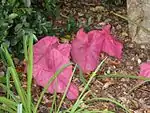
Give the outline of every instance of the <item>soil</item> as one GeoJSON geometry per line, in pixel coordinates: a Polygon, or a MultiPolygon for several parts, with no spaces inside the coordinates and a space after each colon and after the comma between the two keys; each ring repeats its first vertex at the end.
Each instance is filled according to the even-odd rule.
{"type": "MultiPolygon", "coordinates": [[[[110,74],[130,75],[134,75],[138,76],[139,70],[139,65],[143,62],[150,60],[150,50],[148,45],[140,45],[133,42],[131,38],[128,34],[128,22],[123,19],[112,14],[114,12],[123,16],[127,15],[126,9],[126,5],[118,6],[105,7],[97,0],[91,0],[91,2],[88,0],[63,0],[60,7],[61,9],[60,17],[57,19],[55,24],[63,27],[66,23],[69,15],[73,16],[77,22],[82,22],[81,26],[85,24],[86,20],[87,22],[90,17],[90,25],[92,29],[99,29],[101,25],[108,23],[112,25],[112,34],[116,36],[119,41],[123,43],[124,46],[123,51],[123,55],[122,60],[118,60],[110,56],[109,55],[102,68],[98,73],[96,77],[92,82],[90,88],[90,92],[96,97],[110,98],[116,100],[125,106],[133,113],[150,113],[150,82],[144,82],[141,80],[125,78],[107,78],[103,79],[99,76],[106,76],[110,74]],[[138,88],[133,89],[135,86],[141,84],[138,88]]],[[[125,113],[125,111],[111,102],[98,101],[96,102],[92,102],[87,105],[82,106],[87,106],[91,110],[102,110],[107,109],[115,112],[116,113],[125,113]]],[[[40,106],[39,113],[48,113],[48,108],[50,108],[52,104],[53,98],[49,93],[46,93],[40,106]]],[[[42,89],[42,88],[38,86],[34,83],[32,88],[33,96],[35,103],[36,103],[42,89]]],[[[65,99],[63,104],[62,109],[66,109],[71,106],[75,102],[65,99]]],[[[75,76],[73,81],[79,86],[79,90],[82,91],[83,85],[78,77],[79,76],[75,76]]],[[[57,102],[59,103],[62,96],[61,94],[57,94],[57,102]]],[[[25,76],[24,74],[22,81],[23,81],[23,86],[26,87],[25,76]]],[[[102,57],[108,56],[104,53],[100,56],[102,57]]],[[[93,97],[89,95],[86,99],[87,100],[93,97]]],[[[75,36],[75,32],[70,35],[75,36]]],[[[90,78],[86,75],[86,79],[90,78]]],[[[3,71],[1,67],[1,72],[3,71]]]]}

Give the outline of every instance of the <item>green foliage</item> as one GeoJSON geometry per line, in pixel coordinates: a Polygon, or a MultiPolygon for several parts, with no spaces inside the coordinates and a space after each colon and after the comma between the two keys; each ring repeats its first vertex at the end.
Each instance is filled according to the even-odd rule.
{"type": "Polygon", "coordinates": [[[3,40],[4,41],[6,37],[7,37],[9,32],[8,31],[12,26],[13,21],[18,15],[14,13],[10,12],[9,13],[8,6],[4,1],[1,1],[0,6],[0,42],[1,44],[3,40]]]}
{"type": "MultiPolygon", "coordinates": [[[[32,76],[33,66],[32,68],[33,58],[33,38],[36,37],[32,34],[30,34],[23,40],[24,44],[24,48],[25,58],[27,61],[27,66],[28,64],[27,71],[27,91],[21,86],[21,82],[17,72],[16,71],[14,64],[10,55],[7,50],[7,46],[6,48],[4,44],[2,47],[1,47],[4,52],[4,56],[6,57],[7,61],[8,69],[6,78],[7,80],[7,86],[4,85],[0,83],[0,85],[7,93],[7,97],[0,97],[0,105],[4,107],[0,107],[1,112],[2,111],[6,111],[10,113],[37,113],[38,108],[41,101],[50,84],[51,84],[53,80],[55,80],[58,75],[67,67],[71,65],[72,65],[72,63],[68,64],[65,65],[58,70],[49,81],[44,88],[35,106],[34,103],[32,100],[31,95],[32,76]],[[15,88],[19,97],[20,98],[16,98],[16,94],[10,89],[10,77],[12,77],[15,88]],[[30,54],[26,54],[29,53],[26,51],[30,51],[30,54]],[[11,76],[9,77],[7,79],[7,76],[11,76]]],[[[114,99],[104,98],[99,98],[95,97],[92,99],[86,101],[86,100],[83,99],[89,94],[89,91],[87,91],[88,87],[90,84],[92,80],[96,75],[97,72],[100,68],[106,59],[106,57],[99,65],[96,70],[92,73],[90,78],[86,84],[85,85],[80,95],[73,106],[66,110],[60,110],[61,107],[71,82],[71,80],[73,76],[77,66],[75,66],[74,70],[68,84],[64,94],[60,103],[57,109],[56,113],[98,113],[96,112],[103,113],[115,113],[106,109],[105,109],[101,111],[100,110],[96,111],[90,111],[86,108],[88,107],[80,107],[82,103],[85,103],[87,105],[92,102],[97,101],[108,101],[113,103],[125,110],[128,113],[130,113],[130,111],[121,104],[115,100],[114,99]]],[[[55,103],[55,99],[54,98],[53,103],[55,103]]],[[[53,112],[53,110],[49,112],[53,112]]]]}
{"type": "MultiPolygon", "coordinates": [[[[54,0],[52,2],[52,4],[49,0],[45,0],[46,4],[46,10],[48,11],[45,11],[45,9],[39,9],[37,4],[33,5],[32,5],[30,0],[3,0],[1,1],[0,2],[0,44],[4,43],[11,48],[9,49],[14,52],[15,55],[19,54],[23,52],[22,39],[23,36],[28,34],[33,33],[37,36],[52,35],[55,33],[52,26],[52,21],[48,20],[48,14],[42,13],[44,12],[48,12],[53,15],[52,13],[56,14],[54,9],[56,5],[56,1],[54,0]]],[[[50,14],[49,16],[51,16],[50,14]]]]}
{"type": "Polygon", "coordinates": [[[4,76],[0,75],[0,83],[6,83],[6,78],[4,76]]]}
{"type": "Polygon", "coordinates": [[[42,0],[44,1],[44,5],[43,5],[46,13],[48,14],[46,15],[51,15],[53,19],[54,18],[55,18],[59,16],[59,9],[58,0],[42,0]]]}
{"type": "MultiPolygon", "coordinates": [[[[38,101],[36,105],[34,107],[34,104],[32,100],[31,93],[32,80],[33,64],[33,40],[35,37],[35,35],[31,33],[25,37],[23,41],[24,47],[25,58],[27,62],[27,90],[24,89],[21,85],[21,81],[19,77],[12,59],[11,56],[8,51],[6,46],[4,45],[1,46],[1,48],[7,61],[7,73],[6,77],[7,81],[6,86],[4,84],[0,83],[0,87],[1,87],[6,91],[7,95],[7,97],[0,97],[0,106],[4,106],[2,107],[0,107],[0,111],[6,111],[10,113],[14,113],[18,112],[23,113],[37,113],[38,108],[41,101],[50,84],[51,84],[53,80],[55,80],[58,75],[67,67],[73,64],[71,63],[67,64],[61,67],[54,75],[49,81],[46,86],[45,86],[43,91],[42,91],[38,101]],[[13,79],[13,81],[17,94],[13,94],[15,93],[10,89],[10,77],[13,79]],[[20,96],[19,97],[19,99],[16,98],[16,95],[20,96]],[[28,51],[30,51],[30,54],[28,54],[28,51]],[[9,77],[7,76],[11,76],[9,77]]],[[[69,84],[68,87],[69,89],[69,84]]]]}
{"type": "Polygon", "coordinates": [[[77,28],[77,24],[74,18],[73,17],[69,17],[67,23],[66,31],[67,33],[76,32],[77,28]]]}
{"type": "MultiPolygon", "coordinates": [[[[26,45],[24,49],[27,50],[28,47],[28,49],[31,53],[32,54],[26,55],[28,60],[27,59],[28,65],[27,63],[28,67],[27,70],[28,74],[27,81],[27,94],[26,92],[21,85],[21,82],[12,59],[11,56],[8,51],[6,46],[3,44],[2,43],[1,50],[3,51],[5,59],[6,59],[8,69],[7,67],[7,73],[6,77],[7,81],[7,85],[6,85],[7,87],[3,89],[6,89],[7,94],[7,98],[5,97],[0,97],[0,103],[5,104],[6,108],[7,107],[9,108],[7,109],[6,110],[1,108],[1,110],[5,110],[3,111],[9,110],[7,111],[13,113],[17,112],[17,105],[20,104],[20,101],[23,105],[23,111],[27,113],[31,113],[31,109],[32,110],[30,107],[32,106],[31,93],[31,88],[32,74],[33,54],[32,48],[33,44],[33,37],[35,37],[32,33],[28,35],[28,41],[23,43],[27,44],[26,45]],[[14,82],[15,88],[20,98],[19,97],[19,102],[18,99],[13,99],[16,98],[16,96],[15,96],[11,96],[15,94],[10,90],[10,77],[12,78],[14,82]],[[29,102],[28,103],[28,104],[25,103],[29,102]],[[15,97],[13,98],[11,97],[15,97]]],[[[27,53],[26,51],[25,55],[27,53]]],[[[4,87],[6,86],[4,85],[3,85],[4,87]]]]}

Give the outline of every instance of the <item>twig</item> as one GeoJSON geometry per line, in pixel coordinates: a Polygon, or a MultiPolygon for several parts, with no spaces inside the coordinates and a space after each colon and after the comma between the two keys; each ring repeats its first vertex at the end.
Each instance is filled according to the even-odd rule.
{"type": "Polygon", "coordinates": [[[147,81],[143,81],[135,86],[130,90],[129,90],[128,94],[129,94],[141,86],[147,82],[150,82],[150,80],[145,80],[147,81]]]}
{"type": "Polygon", "coordinates": [[[62,16],[64,18],[68,19],[69,17],[61,13],[60,12],[60,16],[62,16]]]}
{"type": "Polygon", "coordinates": [[[114,15],[119,17],[125,20],[127,20],[127,21],[132,23],[133,24],[138,25],[136,26],[141,28],[146,32],[150,33],[150,30],[146,28],[145,27],[140,25],[137,23],[133,21],[127,17],[121,15],[113,12],[109,12],[113,14],[114,14],[114,15]]]}

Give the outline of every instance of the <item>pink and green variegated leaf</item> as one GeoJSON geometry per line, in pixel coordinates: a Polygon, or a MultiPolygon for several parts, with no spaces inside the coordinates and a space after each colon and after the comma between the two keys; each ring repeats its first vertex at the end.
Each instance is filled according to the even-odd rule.
{"type": "Polygon", "coordinates": [[[123,45],[114,38],[110,33],[110,25],[106,25],[102,30],[93,30],[87,33],[84,32],[83,28],[82,28],[78,31],[76,36],[74,40],[72,42],[72,48],[71,53],[73,61],[79,65],[84,73],[88,73],[94,70],[97,66],[99,62],[99,56],[101,52],[104,52],[111,56],[113,56],[120,59],[121,57],[123,45]]]}
{"type": "MultiPolygon", "coordinates": [[[[51,37],[47,36],[34,45],[34,49],[33,47],[34,53],[34,58],[33,71],[33,75],[37,84],[44,87],[48,82],[49,80],[54,74],[57,71],[64,65],[70,62],[69,56],[70,58],[70,53],[71,45],[69,44],[59,44],[58,39],[55,37],[51,37]]],[[[70,67],[65,68],[58,76],[50,85],[48,89],[49,92],[53,94],[56,90],[57,93],[64,93],[65,90],[71,76],[72,72],[72,66],[68,66],[70,67]]],[[[78,90],[76,86],[72,84],[71,84],[69,89],[67,93],[67,97],[70,99],[76,99],[78,95],[78,90]]]]}
{"type": "Polygon", "coordinates": [[[150,62],[145,62],[147,63],[142,63],[140,66],[140,74],[141,76],[150,77],[150,62]]]}
{"type": "Polygon", "coordinates": [[[116,38],[112,36],[110,30],[111,26],[109,25],[107,25],[102,29],[101,34],[101,38],[104,38],[103,46],[102,47],[102,51],[106,53],[111,56],[113,56],[119,59],[121,59],[122,55],[122,50],[123,46],[122,43],[121,43],[115,39],[116,38]]]}
{"type": "Polygon", "coordinates": [[[73,61],[79,65],[84,73],[88,73],[94,70],[97,66],[99,62],[99,56],[103,40],[104,40],[103,38],[99,37],[99,34],[97,30],[89,32],[90,33],[85,33],[83,29],[80,29],[77,33],[76,37],[72,42],[72,48],[71,53],[73,61]]]}

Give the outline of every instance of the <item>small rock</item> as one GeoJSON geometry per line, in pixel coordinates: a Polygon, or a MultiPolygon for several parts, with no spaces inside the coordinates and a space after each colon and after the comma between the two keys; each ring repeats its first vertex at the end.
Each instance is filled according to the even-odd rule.
{"type": "Polygon", "coordinates": [[[132,43],[130,44],[128,44],[129,49],[130,48],[134,48],[134,44],[132,43]]]}
{"type": "Polygon", "coordinates": [[[82,86],[83,85],[79,86],[79,91],[81,91],[85,88],[82,86]]]}
{"type": "Polygon", "coordinates": [[[120,30],[122,28],[121,25],[117,25],[116,28],[118,30],[120,30]]]}
{"type": "Polygon", "coordinates": [[[134,61],[136,59],[134,57],[130,60],[134,61]]]}
{"type": "Polygon", "coordinates": [[[144,109],[137,109],[139,110],[134,110],[134,113],[144,113],[144,109]]]}
{"type": "Polygon", "coordinates": [[[129,35],[125,32],[121,32],[123,33],[121,35],[126,37],[127,36],[129,35]]]}
{"type": "Polygon", "coordinates": [[[143,53],[141,53],[140,55],[139,53],[139,58],[143,59],[143,58],[147,56],[143,53]]]}
{"type": "Polygon", "coordinates": [[[132,65],[131,62],[127,61],[126,64],[126,66],[128,66],[132,65]]]}
{"type": "Polygon", "coordinates": [[[13,58],[13,60],[15,64],[19,64],[19,59],[17,58],[13,58]]]}
{"type": "Polygon", "coordinates": [[[133,70],[134,67],[133,66],[129,66],[129,69],[132,70],[133,70]]]}
{"type": "Polygon", "coordinates": [[[5,73],[2,71],[0,72],[0,76],[4,76],[5,73]]]}
{"type": "Polygon", "coordinates": [[[83,13],[78,12],[78,16],[80,16],[80,17],[84,15],[83,13]]]}
{"type": "Polygon", "coordinates": [[[97,21],[99,22],[101,20],[102,16],[101,14],[97,14],[97,21]]]}
{"type": "Polygon", "coordinates": [[[108,88],[110,86],[114,84],[116,84],[112,81],[108,81],[110,82],[105,83],[103,87],[102,88],[103,90],[108,88]]]}
{"type": "Polygon", "coordinates": [[[39,113],[49,113],[48,108],[44,106],[41,106],[39,110],[39,113]]]}
{"type": "Polygon", "coordinates": [[[96,90],[94,91],[97,93],[100,91],[96,90]]]}
{"type": "Polygon", "coordinates": [[[142,60],[141,62],[141,59],[139,59],[137,60],[138,64],[141,64],[142,60]]]}
{"type": "Polygon", "coordinates": [[[109,17],[107,20],[106,18],[104,22],[107,23],[111,22],[112,21],[109,17]]]}
{"type": "Polygon", "coordinates": [[[91,11],[96,12],[100,12],[104,11],[104,7],[102,6],[97,6],[94,8],[90,8],[91,11]]]}
{"type": "Polygon", "coordinates": [[[141,45],[141,48],[144,49],[145,49],[145,45],[141,45]]]}

